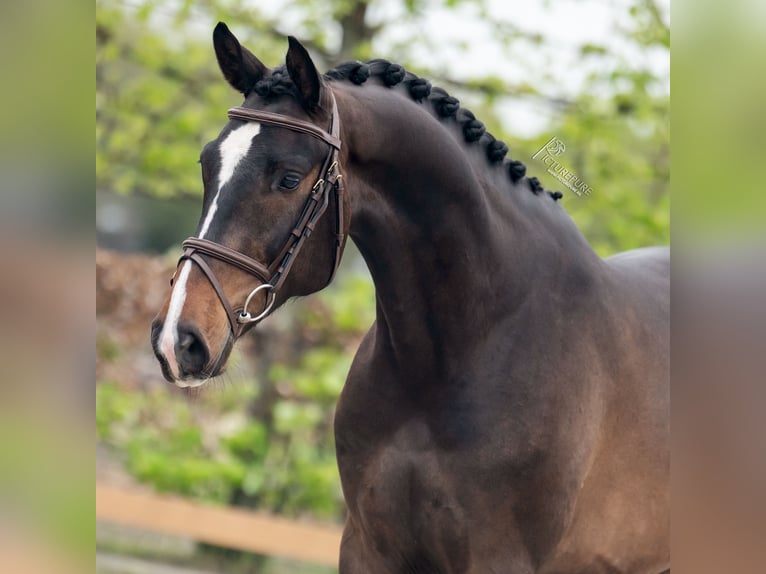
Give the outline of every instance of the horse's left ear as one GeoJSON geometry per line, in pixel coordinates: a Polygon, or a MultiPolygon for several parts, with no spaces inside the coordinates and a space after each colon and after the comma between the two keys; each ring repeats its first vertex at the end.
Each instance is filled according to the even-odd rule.
{"type": "Polygon", "coordinates": [[[286,64],[288,73],[293,82],[296,85],[303,107],[309,111],[314,111],[319,105],[321,97],[322,81],[316,68],[307,51],[301,43],[294,36],[288,36],[289,46],[286,58],[286,64]]]}

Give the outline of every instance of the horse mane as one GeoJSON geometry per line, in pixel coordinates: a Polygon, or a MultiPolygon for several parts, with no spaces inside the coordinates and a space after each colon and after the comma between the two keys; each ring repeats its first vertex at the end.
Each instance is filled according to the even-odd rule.
{"type": "MultiPolygon", "coordinates": [[[[560,191],[546,191],[537,177],[526,177],[526,165],[518,160],[506,159],[509,149],[506,143],[494,137],[469,109],[461,107],[458,99],[449,95],[443,88],[432,86],[428,80],[417,76],[400,65],[381,59],[373,59],[365,63],[354,61],[342,63],[327,72],[323,77],[328,80],[349,81],[357,85],[363,85],[371,76],[381,80],[383,84],[391,88],[402,83],[413,100],[420,102],[427,99],[432,105],[438,117],[444,121],[453,120],[460,124],[466,144],[479,144],[484,148],[488,162],[493,165],[502,165],[513,184],[525,179],[530,191],[537,195],[544,192],[556,202],[564,196],[560,191]]],[[[257,81],[245,95],[254,92],[265,98],[275,97],[287,94],[297,95],[297,91],[284,66],[278,66],[272,70],[271,74],[257,81]]]]}

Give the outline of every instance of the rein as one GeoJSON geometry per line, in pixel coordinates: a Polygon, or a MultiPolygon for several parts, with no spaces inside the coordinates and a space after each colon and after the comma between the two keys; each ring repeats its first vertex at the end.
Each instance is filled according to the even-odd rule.
{"type": "Polygon", "coordinates": [[[298,220],[279,253],[271,263],[267,265],[233,249],[207,239],[192,237],[183,242],[184,251],[178,262],[179,266],[185,259],[196,263],[215,291],[227,315],[234,338],[238,337],[243,325],[259,322],[269,314],[275,302],[277,293],[282,286],[304,244],[329,205],[330,195],[334,195],[336,207],[335,248],[333,267],[325,287],[332,281],[340,263],[347,237],[344,224],[343,207],[344,186],[339,172],[338,155],[341,146],[339,117],[335,97],[329,92],[332,105],[330,133],[308,122],[279,114],[237,107],[228,110],[228,118],[246,121],[256,121],[307,134],[328,144],[330,149],[298,220]],[[255,276],[261,283],[250,292],[242,307],[234,308],[226,297],[222,287],[202,255],[212,257],[255,276]],[[259,291],[267,291],[266,303],[263,310],[254,317],[248,310],[251,300],[259,291]]]}

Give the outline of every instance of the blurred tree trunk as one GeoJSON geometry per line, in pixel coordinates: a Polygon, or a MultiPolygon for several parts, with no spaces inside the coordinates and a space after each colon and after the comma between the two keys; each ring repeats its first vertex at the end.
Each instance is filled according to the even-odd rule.
{"type": "Polygon", "coordinates": [[[361,1],[353,4],[350,10],[343,14],[339,14],[338,20],[341,25],[343,31],[341,48],[338,57],[338,61],[343,61],[354,60],[357,49],[371,43],[372,39],[377,32],[377,27],[372,27],[367,24],[366,18],[369,5],[367,1],[361,1]]]}

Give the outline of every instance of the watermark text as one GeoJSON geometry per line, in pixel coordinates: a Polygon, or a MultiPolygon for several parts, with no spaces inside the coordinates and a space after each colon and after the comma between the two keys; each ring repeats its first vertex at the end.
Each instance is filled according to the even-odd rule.
{"type": "Polygon", "coordinates": [[[532,159],[537,159],[546,165],[547,171],[574,193],[579,196],[588,196],[592,193],[593,189],[571,170],[567,169],[556,159],[566,151],[565,143],[556,137],[552,137],[549,141],[540,148],[532,157],[532,159]]]}

